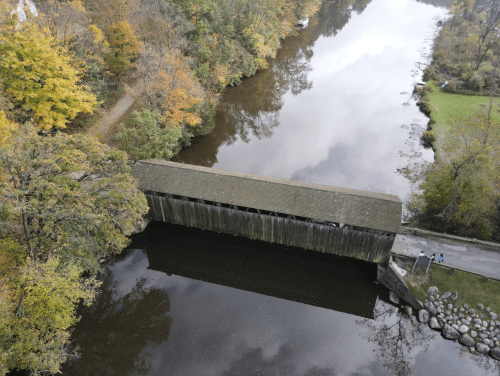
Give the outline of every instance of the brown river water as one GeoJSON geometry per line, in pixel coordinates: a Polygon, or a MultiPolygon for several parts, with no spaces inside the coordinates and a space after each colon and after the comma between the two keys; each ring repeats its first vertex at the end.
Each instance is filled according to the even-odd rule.
{"type": "MultiPolygon", "coordinates": [[[[72,343],[80,348],[81,357],[67,363],[62,371],[66,375],[279,376],[345,376],[421,375],[425,376],[500,375],[500,363],[484,356],[473,356],[455,342],[445,340],[425,325],[416,326],[387,301],[387,291],[375,282],[377,269],[373,264],[169,224],[152,223],[144,233],[134,237],[131,246],[107,265],[102,292],[93,307],[80,310],[82,319],[75,329],[72,343]]],[[[241,86],[227,89],[222,96],[213,133],[196,140],[179,154],[177,161],[229,170],[336,186],[396,194],[405,199],[409,185],[395,171],[405,163],[398,154],[409,150],[408,142],[417,142],[428,120],[418,109],[411,95],[413,84],[421,78],[414,65],[430,45],[435,31],[436,17],[445,17],[447,0],[342,0],[325,2],[320,11],[298,35],[287,39],[275,59],[270,60],[268,69],[244,80],[241,86]]],[[[432,151],[422,149],[423,157],[432,160],[432,151]]]]}

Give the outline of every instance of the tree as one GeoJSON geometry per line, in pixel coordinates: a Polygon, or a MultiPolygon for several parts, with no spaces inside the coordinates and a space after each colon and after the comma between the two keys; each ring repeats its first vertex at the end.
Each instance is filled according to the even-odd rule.
{"type": "Polygon", "coordinates": [[[91,113],[96,103],[96,97],[88,92],[86,88],[79,84],[79,72],[72,64],[71,58],[63,48],[59,47],[56,39],[52,37],[48,31],[33,24],[24,23],[19,26],[3,27],[0,31],[0,78],[3,91],[15,106],[13,111],[18,114],[18,122],[24,122],[32,118],[39,128],[46,130],[54,128],[65,128],[66,123],[82,111],[91,113]]]}
{"type": "Polygon", "coordinates": [[[9,179],[9,184],[6,195],[14,214],[22,225],[26,251],[31,260],[45,262],[51,257],[56,257],[79,264],[83,269],[94,271],[99,268],[99,259],[109,254],[115,254],[121,251],[129,242],[126,236],[133,232],[148,209],[144,195],[137,189],[126,154],[103,145],[90,136],[78,134],[73,136],[59,133],[54,136],[40,136],[33,126],[25,125],[13,133],[11,142],[7,143],[0,151],[0,166],[9,179]]]}
{"type": "Polygon", "coordinates": [[[461,235],[485,238],[491,237],[495,230],[495,220],[496,210],[500,197],[499,193],[500,176],[498,172],[498,162],[500,155],[500,122],[491,119],[487,113],[480,113],[467,118],[458,118],[452,123],[452,128],[439,148],[439,159],[432,164],[413,160],[408,166],[400,171],[415,186],[408,207],[411,212],[433,228],[440,231],[450,231],[461,235]]]}
{"type": "Polygon", "coordinates": [[[138,64],[138,69],[145,83],[145,91],[152,108],[161,109],[168,122],[190,127],[194,130],[202,124],[201,110],[205,92],[198,80],[192,73],[187,59],[177,50],[170,50],[163,54],[152,46],[147,44],[141,54],[141,58],[138,64]]]}
{"type": "Polygon", "coordinates": [[[111,73],[117,76],[121,76],[122,75],[133,66],[133,62],[136,58],[138,54],[140,46],[128,21],[122,21],[117,24],[110,25],[104,29],[109,45],[111,52],[104,57],[111,73]]]}
{"type": "Polygon", "coordinates": [[[130,155],[133,160],[148,159],[156,158],[163,159],[170,159],[180,147],[179,143],[182,133],[179,125],[174,123],[166,124],[165,118],[158,112],[146,109],[139,112],[134,111],[128,126],[121,124],[120,131],[116,136],[122,143],[123,149],[130,155]]]}
{"type": "Polygon", "coordinates": [[[20,267],[15,280],[3,281],[4,290],[6,285],[11,287],[11,294],[0,294],[0,370],[4,370],[20,369],[29,370],[31,375],[37,375],[58,372],[61,364],[65,362],[73,355],[68,348],[70,336],[70,328],[78,321],[75,310],[75,306],[81,299],[84,305],[90,305],[94,298],[98,284],[93,277],[82,278],[80,268],[70,263],[61,263],[58,258],[51,257],[45,262],[38,262],[29,259],[20,267]]]}

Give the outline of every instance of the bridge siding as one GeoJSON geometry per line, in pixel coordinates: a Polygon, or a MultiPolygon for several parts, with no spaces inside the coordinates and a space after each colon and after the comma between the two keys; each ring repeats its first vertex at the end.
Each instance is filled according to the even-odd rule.
{"type": "Polygon", "coordinates": [[[144,191],[149,191],[183,196],[264,210],[277,212],[321,220],[342,223],[396,233],[400,231],[402,204],[398,196],[293,181],[227,171],[158,160],[138,161],[134,167],[134,174],[139,182],[139,188],[144,191]]]}
{"type": "Polygon", "coordinates": [[[385,264],[389,258],[394,238],[389,236],[352,230],[272,216],[219,207],[150,194],[146,194],[150,209],[149,215],[150,219],[157,220],[231,234],[269,242],[298,247],[343,256],[351,257],[371,262],[385,264]]]}

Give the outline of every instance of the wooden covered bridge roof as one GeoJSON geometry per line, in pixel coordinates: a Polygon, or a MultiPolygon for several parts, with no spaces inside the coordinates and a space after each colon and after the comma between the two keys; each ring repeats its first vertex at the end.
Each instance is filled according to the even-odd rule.
{"type": "Polygon", "coordinates": [[[398,196],[372,192],[328,186],[228,171],[161,160],[141,160],[134,165],[134,175],[138,180],[139,190],[183,196],[228,204],[334,222],[398,233],[401,225],[402,203],[398,196]]]}

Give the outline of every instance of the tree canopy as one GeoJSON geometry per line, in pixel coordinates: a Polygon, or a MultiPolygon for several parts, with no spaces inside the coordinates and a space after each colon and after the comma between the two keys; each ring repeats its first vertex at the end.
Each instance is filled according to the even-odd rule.
{"type": "Polygon", "coordinates": [[[75,117],[79,112],[91,112],[96,104],[96,97],[87,91],[85,87],[79,84],[79,73],[68,53],[46,29],[41,29],[36,23],[17,26],[4,26],[0,31],[0,80],[4,94],[8,97],[15,107],[11,112],[16,115],[14,120],[22,123],[32,119],[41,129],[48,130],[55,128],[65,128],[67,122],[75,117]]]}

